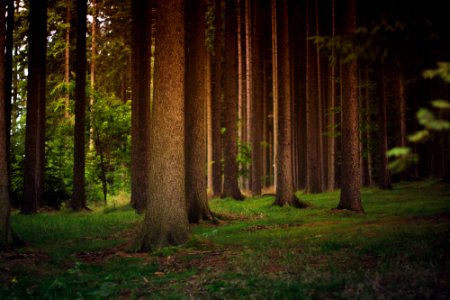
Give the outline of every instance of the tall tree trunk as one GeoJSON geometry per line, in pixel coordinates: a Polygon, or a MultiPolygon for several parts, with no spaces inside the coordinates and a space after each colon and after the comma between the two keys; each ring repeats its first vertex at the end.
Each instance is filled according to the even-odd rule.
{"type": "Polygon", "coordinates": [[[70,80],[70,37],[71,25],[70,27],[71,21],[71,6],[72,0],[66,0],[66,21],[65,44],[65,64],[64,62],[65,70],[64,79],[66,87],[65,104],[64,111],[64,115],[66,119],[69,118],[70,102],[70,94],[68,90],[70,88],[68,87],[70,80]]]}
{"type": "Polygon", "coordinates": [[[272,84],[273,106],[273,160],[270,162],[273,166],[274,181],[274,185],[275,191],[277,188],[277,169],[278,167],[276,162],[278,161],[278,141],[277,137],[278,133],[278,88],[279,90],[278,82],[278,53],[277,22],[277,0],[271,0],[271,24],[272,30],[271,34],[272,40],[272,78],[273,86],[272,84]]]}
{"type": "Polygon", "coordinates": [[[212,191],[213,197],[217,197],[221,195],[223,182],[222,177],[222,137],[221,133],[222,125],[222,90],[223,74],[222,70],[223,42],[222,27],[223,23],[222,16],[222,0],[215,0],[214,41],[212,69],[213,82],[212,91],[212,139],[213,148],[212,152],[213,160],[212,173],[213,189],[212,191]]]}
{"type": "Polygon", "coordinates": [[[36,213],[43,200],[44,188],[44,170],[45,148],[45,103],[46,71],[46,47],[47,1],[31,1],[29,15],[30,26],[29,35],[28,66],[27,106],[25,148],[24,192],[24,197],[21,209],[21,213],[30,214],[36,213]]]}
{"type": "MultiPolygon", "coordinates": [[[[14,18],[15,13],[14,4],[14,0],[6,0],[4,4],[6,5],[7,15],[6,21],[5,50],[5,78],[4,82],[5,88],[5,100],[6,122],[6,138],[7,160],[8,180],[9,184],[11,181],[9,177],[11,174],[11,138],[12,104],[12,93],[13,71],[13,58],[14,42],[13,44],[14,18]]],[[[3,26],[3,23],[0,23],[0,26],[3,26]]]]}
{"type": "MultiPolygon", "coordinates": [[[[327,167],[328,171],[327,174],[327,190],[332,191],[336,188],[335,175],[336,146],[335,141],[336,138],[335,133],[336,117],[335,119],[336,95],[336,63],[331,63],[329,67],[329,73],[330,73],[328,81],[329,87],[328,119],[328,136],[327,140],[328,148],[327,167]]],[[[332,37],[335,37],[336,33],[335,28],[335,0],[332,0],[332,37]]],[[[336,50],[333,46],[332,55],[334,58],[336,54],[336,50]]]]}
{"type": "Polygon", "coordinates": [[[388,148],[387,139],[387,116],[386,105],[387,97],[386,93],[385,70],[385,66],[381,64],[378,71],[378,85],[377,89],[378,93],[378,184],[379,188],[384,189],[392,189],[392,188],[388,166],[387,152],[388,148]]]}
{"type": "MultiPolygon", "coordinates": [[[[361,185],[361,174],[359,154],[359,138],[358,121],[359,117],[358,104],[358,68],[356,60],[342,64],[342,74],[341,76],[343,88],[342,109],[342,114],[346,117],[342,119],[342,150],[344,154],[342,158],[342,173],[340,201],[337,208],[351,210],[359,212],[363,212],[360,193],[361,185]]],[[[356,13],[355,0],[345,0],[346,22],[344,33],[349,35],[354,33],[356,29],[356,13]]]]}
{"type": "Polygon", "coordinates": [[[205,86],[206,80],[206,62],[207,50],[205,44],[205,21],[206,5],[205,0],[186,0],[187,22],[187,41],[185,89],[186,89],[185,115],[186,161],[186,198],[188,206],[188,218],[190,223],[198,223],[202,220],[209,220],[212,216],[208,204],[206,189],[205,165],[207,161],[205,121],[206,113],[206,90],[205,86]]]}
{"type": "Polygon", "coordinates": [[[90,100],[89,102],[90,110],[89,135],[89,150],[94,150],[94,131],[93,120],[92,116],[94,103],[95,83],[96,58],[97,54],[97,19],[98,13],[97,0],[91,0],[92,10],[91,36],[91,50],[90,73],[90,100]]]}
{"type": "MultiPolygon", "coordinates": [[[[307,99],[306,111],[307,133],[307,179],[306,192],[311,193],[318,193],[322,191],[321,174],[321,166],[320,145],[319,140],[321,137],[319,130],[319,107],[317,73],[317,56],[316,47],[313,40],[308,40],[307,43],[306,79],[307,99]]],[[[315,25],[315,5],[311,2],[314,0],[307,0],[307,15],[306,19],[307,25],[307,37],[308,39],[316,34],[315,25]]]]}
{"type": "Polygon", "coordinates": [[[224,88],[225,124],[225,130],[223,142],[224,159],[225,163],[224,170],[224,181],[222,197],[231,197],[237,200],[243,200],[244,198],[239,189],[238,184],[238,164],[236,160],[238,148],[237,141],[237,59],[236,55],[237,49],[237,29],[236,6],[236,0],[231,0],[226,2],[225,13],[225,45],[227,45],[227,51],[225,51],[225,72],[224,88]]]}
{"type": "Polygon", "coordinates": [[[150,195],[149,192],[149,181],[150,137],[150,118],[151,104],[150,96],[151,74],[151,19],[152,1],[142,0],[133,0],[132,5],[132,68],[132,152],[131,167],[132,179],[131,202],[133,207],[139,213],[143,213],[150,195]]]}
{"type": "Polygon", "coordinates": [[[189,227],[186,208],[185,187],[185,118],[185,105],[185,0],[157,0],[157,25],[155,46],[154,93],[150,136],[151,140],[150,173],[150,197],[147,202],[147,207],[142,231],[138,239],[138,249],[143,252],[169,245],[175,245],[185,242],[189,237],[189,227]]]}
{"type": "Polygon", "coordinates": [[[87,0],[77,0],[76,4],[77,14],[77,21],[76,62],[75,111],[74,147],[73,189],[73,193],[70,205],[73,210],[78,211],[86,208],[85,177],[85,124],[86,102],[86,93],[85,89],[86,85],[86,33],[87,27],[86,23],[87,11],[87,0]]]}
{"type": "Polygon", "coordinates": [[[284,206],[286,205],[298,207],[303,207],[305,206],[296,199],[293,179],[292,156],[292,135],[291,94],[291,74],[289,43],[289,33],[288,0],[277,0],[276,4],[277,20],[277,30],[278,44],[277,42],[278,73],[277,77],[278,81],[278,129],[279,131],[277,136],[279,149],[277,161],[277,177],[275,205],[284,206]]]}
{"type": "Polygon", "coordinates": [[[248,100],[251,104],[250,106],[251,110],[249,119],[250,125],[250,140],[252,152],[251,161],[251,190],[253,196],[261,195],[262,157],[261,149],[262,135],[262,105],[263,107],[262,94],[263,79],[262,72],[262,37],[263,33],[262,18],[262,9],[260,1],[253,1],[253,23],[251,45],[251,62],[252,74],[251,79],[252,97],[248,100]]]}
{"type": "Polygon", "coordinates": [[[10,196],[9,183],[8,154],[9,148],[7,145],[7,137],[9,134],[8,128],[7,107],[7,102],[11,100],[6,95],[6,90],[12,88],[5,83],[7,83],[6,74],[7,72],[5,52],[6,44],[6,0],[1,0],[0,3],[0,250],[12,244],[13,240],[10,223],[10,196]]]}

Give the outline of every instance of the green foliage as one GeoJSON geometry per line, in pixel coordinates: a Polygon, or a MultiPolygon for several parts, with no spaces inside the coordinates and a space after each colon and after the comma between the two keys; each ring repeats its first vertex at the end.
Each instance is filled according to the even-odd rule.
{"type": "Polygon", "coordinates": [[[239,166],[238,175],[239,177],[248,178],[250,173],[251,155],[252,151],[251,144],[242,141],[238,141],[238,154],[236,158],[236,160],[239,166]]]}

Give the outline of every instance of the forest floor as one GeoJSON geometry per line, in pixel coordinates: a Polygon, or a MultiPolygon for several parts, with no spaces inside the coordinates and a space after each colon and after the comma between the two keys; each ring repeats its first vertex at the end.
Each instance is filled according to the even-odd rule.
{"type": "Polygon", "coordinates": [[[309,209],[281,208],[272,206],[273,197],[250,198],[242,202],[226,199],[214,199],[209,202],[213,211],[226,217],[217,224],[204,223],[192,227],[192,240],[181,246],[164,248],[153,253],[135,254],[128,251],[142,219],[128,206],[115,205],[89,213],[45,212],[31,217],[13,213],[12,224],[14,231],[26,242],[26,246],[0,253],[0,299],[291,299],[450,299],[450,236],[450,185],[437,181],[399,183],[390,191],[382,191],[376,188],[366,188],[361,192],[366,215],[334,210],[338,202],[339,192],[297,196],[310,205],[309,209]]]}

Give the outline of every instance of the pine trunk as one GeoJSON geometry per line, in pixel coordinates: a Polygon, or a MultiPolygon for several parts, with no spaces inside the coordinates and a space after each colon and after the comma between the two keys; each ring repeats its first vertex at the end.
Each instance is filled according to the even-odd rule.
{"type": "Polygon", "coordinates": [[[45,147],[45,103],[46,71],[46,45],[47,1],[31,1],[29,15],[30,26],[29,37],[28,66],[27,106],[25,148],[24,191],[24,197],[21,209],[21,212],[25,214],[33,214],[37,212],[42,202],[44,193],[44,169],[45,147]]]}
{"type": "Polygon", "coordinates": [[[152,1],[140,0],[133,0],[132,5],[132,28],[133,32],[132,39],[132,134],[131,172],[132,176],[131,184],[132,188],[131,193],[131,201],[132,205],[138,213],[144,213],[149,196],[149,179],[150,135],[150,121],[151,101],[150,96],[151,74],[151,17],[152,1]]]}
{"type": "Polygon", "coordinates": [[[227,49],[224,54],[225,64],[224,96],[225,118],[225,132],[223,136],[224,165],[224,181],[222,197],[231,197],[237,200],[243,200],[244,198],[239,189],[238,184],[238,164],[236,160],[238,151],[237,138],[237,61],[236,53],[237,51],[237,35],[236,0],[231,0],[226,2],[225,15],[225,45],[227,45],[227,49]]]}
{"type": "Polygon", "coordinates": [[[250,140],[252,152],[251,167],[251,190],[253,196],[261,195],[262,183],[261,184],[262,168],[262,155],[261,151],[262,133],[262,105],[263,107],[262,94],[263,79],[262,72],[262,37],[263,33],[262,18],[262,9],[259,1],[254,1],[252,9],[253,22],[251,46],[252,55],[251,56],[252,60],[251,64],[252,72],[252,81],[251,85],[252,89],[252,97],[247,100],[251,102],[250,125],[250,140]]]}
{"type": "Polygon", "coordinates": [[[214,35],[214,43],[212,67],[212,74],[213,78],[212,87],[212,121],[212,142],[213,146],[212,153],[213,160],[212,171],[212,176],[213,186],[212,193],[213,197],[221,196],[223,183],[222,172],[222,136],[221,132],[222,126],[222,105],[223,101],[222,98],[223,74],[222,69],[223,43],[222,26],[223,22],[222,17],[222,0],[215,0],[215,15],[214,26],[215,30],[214,35]]]}
{"type": "Polygon", "coordinates": [[[292,129],[291,100],[291,68],[290,64],[288,4],[288,0],[276,0],[277,22],[277,37],[278,41],[277,45],[278,61],[278,117],[278,134],[277,136],[279,149],[277,160],[277,176],[275,205],[283,206],[287,206],[303,207],[303,204],[296,199],[293,179],[292,156],[292,129]]]}
{"type": "Polygon", "coordinates": [[[12,88],[6,84],[6,74],[7,72],[5,56],[6,40],[6,1],[1,1],[0,4],[0,250],[12,244],[13,240],[10,223],[10,205],[9,182],[8,157],[7,136],[10,133],[7,130],[7,111],[6,104],[9,99],[6,96],[6,89],[12,88]]]}
{"type": "Polygon", "coordinates": [[[137,250],[144,252],[171,245],[183,244],[189,237],[189,227],[186,208],[185,187],[185,121],[184,117],[185,107],[185,0],[157,0],[157,25],[155,45],[154,92],[150,137],[151,141],[150,146],[150,191],[142,231],[137,241],[137,250]]]}
{"type": "Polygon", "coordinates": [[[74,149],[73,187],[73,192],[70,205],[73,210],[78,211],[86,208],[85,175],[85,123],[86,101],[86,93],[85,89],[86,85],[86,31],[87,27],[86,23],[87,9],[87,0],[77,0],[76,4],[77,12],[77,31],[76,54],[76,64],[75,109],[74,149]]]}
{"type": "Polygon", "coordinates": [[[205,22],[206,4],[204,0],[186,0],[187,22],[187,37],[186,72],[185,84],[186,94],[185,114],[186,118],[185,122],[186,154],[186,195],[188,207],[188,218],[190,223],[198,223],[202,220],[208,220],[212,217],[208,204],[206,191],[207,185],[205,174],[205,164],[207,160],[206,145],[205,116],[206,118],[206,90],[205,86],[206,80],[206,56],[207,52],[205,42],[205,22]]]}
{"type": "MultiPolygon", "coordinates": [[[[342,158],[342,173],[340,201],[337,209],[346,209],[358,212],[363,212],[360,193],[361,185],[361,174],[359,154],[359,138],[358,121],[359,117],[358,104],[358,70],[357,61],[353,61],[342,64],[342,75],[341,73],[343,95],[342,102],[342,114],[346,117],[342,119],[342,150],[344,154],[342,158]]],[[[347,14],[345,30],[344,34],[353,34],[356,29],[356,13],[355,0],[346,0],[345,5],[347,14]]]]}

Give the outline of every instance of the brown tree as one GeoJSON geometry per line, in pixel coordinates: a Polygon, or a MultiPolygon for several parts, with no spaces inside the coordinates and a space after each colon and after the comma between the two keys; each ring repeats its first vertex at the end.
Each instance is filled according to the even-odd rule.
{"type": "Polygon", "coordinates": [[[185,0],[157,0],[157,23],[155,46],[154,92],[150,138],[150,145],[151,155],[149,160],[150,170],[150,196],[147,202],[145,217],[142,230],[137,240],[137,251],[144,251],[185,242],[189,236],[189,227],[186,208],[185,187],[185,159],[184,144],[185,124],[184,119],[185,107],[185,4],[185,0]]]}
{"type": "Polygon", "coordinates": [[[223,38],[222,29],[223,25],[222,12],[222,0],[215,0],[214,11],[215,20],[214,21],[214,39],[212,61],[211,65],[212,81],[212,101],[211,105],[212,125],[212,188],[212,195],[216,197],[221,196],[223,182],[222,173],[222,138],[221,134],[222,122],[221,123],[222,117],[223,75],[222,69],[223,49],[223,38]]]}
{"type": "Polygon", "coordinates": [[[304,204],[299,202],[295,196],[293,177],[292,158],[292,135],[291,94],[291,74],[289,46],[289,37],[288,0],[276,0],[277,43],[278,89],[278,130],[277,134],[278,144],[277,171],[276,194],[275,205],[283,206],[288,205],[298,207],[304,207],[304,204]]]}
{"type": "MultiPolygon", "coordinates": [[[[72,1],[70,0],[66,0],[66,26],[67,26],[65,34],[65,72],[64,77],[65,83],[67,86],[67,90],[70,80],[70,37],[71,25],[70,27],[71,21],[71,6],[72,1]]],[[[70,94],[67,92],[65,96],[65,107],[64,116],[69,119],[70,98],[70,94]]]]}
{"type": "MultiPolygon", "coordinates": [[[[342,120],[342,150],[344,154],[342,158],[342,172],[340,201],[337,208],[352,210],[358,212],[363,212],[360,193],[361,185],[361,174],[359,154],[359,132],[358,121],[359,117],[358,104],[358,68],[356,60],[352,60],[342,64],[342,73],[341,75],[343,95],[342,100],[342,113],[344,117],[342,120]]],[[[350,35],[356,31],[356,13],[355,0],[345,0],[346,22],[344,29],[344,34],[350,35]]]]}
{"type": "Polygon", "coordinates": [[[252,153],[251,160],[251,190],[253,196],[261,194],[262,182],[261,183],[262,169],[262,153],[261,149],[262,135],[262,109],[263,105],[262,96],[263,83],[262,64],[262,40],[264,32],[263,31],[262,18],[263,18],[261,5],[260,1],[253,1],[252,11],[253,9],[253,20],[251,46],[252,55],[251,56],[252,60],[251,65],[252,69],[251,73],[252,84],[251,82],[252,92],[252,96],[248,100],[250,103],[250,116],[249,121],[251,125],[249,130],[252,153]]]}
{"type": "Polygon", "coordinates": [[[132,3],[132,76],[132,138],[131,171],[132,176],[131,183],[131,203],[138,213],[144,213],[149,196],[149,179],[150,135],[150,117],[151,105],[150,100],[151,62],[151,17],[152,1],[142,0],[133,0],[132,3]]]}
{"type": "Polygon", "coordinates": [[[10,224],[10,204],[9,185],[8,158],[7,135],[9,134],[7,130],[6,102],[10,100],[6,98],[6,88],[8,88],[5,83],[6,77],[6,61],[5,57],[6,37],[6,0],[1,0],[0,3],[0,250],[13,243],[13,239],[10,224]]]}
{"type": "Polygon", "coordinates": [[[185,125],[186,151],[186,198],[188,206],[188,218],[190,223],[199,223],[200,220],[206,220],[211,219],[211,213],[209,209],[206,192],[206,179],[205,175],[206,153],[206,134],[205,129],[206,105],[206,66],[205,23],[206,4],[204,0],[186,0],[187,37],[186,70],[186,77],[185,81],[186,97],[185,109],[186,113],[185,125]]]}
{"type": "Polygon", "coordinates": [[[76,37],[76,65],[75,69],[76,75],[75,98],[75,118],[74,141],[74,156],[73,179],[73,192],[70,205],[73,210],[78,211],[86,208],[85,177],[85,127],[86,93],[85,89],[86,83],[86,34],[87,26],[86,22],[87,12],[87,0],[77,0],[76,5],[77,14],[76,37]]]}
{"type": "MultiPolygon", "coordinates": [[[[318,94],[319,86],[317,80],[318,76],[317,71],[317,49],[313,40],[308,40],[306,49],[306,95],[307,99],[306,106],[307,145],[307,175],[306,192],[311,193],[318,193],[322,191],[321,161],[322,159],[319,139],[321,139],[321,134],[319,130],[319,122],[322,122],[319,118],[319,99],[318,94]]],[[[316,35],[316,21],[315,23],[316,13],[315,4],[314,0],[307,0],[307,15],[306,19],[307,35],[308,39],[311,37],[316,35]]]]}
{"type": "Polygon", "coordinates": [[[26,127],[25,147],[24,178],[24,195],[21,212],[25,214],[31,214],[36,213],[43,199],[44,189],[45,127],[45,103],[46,71],[46,56],[47,0],[42,1],[30,1],[29,18],[30,25],[29,34],[28,69],[27,102],[26,127]]]}
{"type": "Polygon", "coordinates": [[[225,13],[225,44],[227,48],[224,54],[225,67],[224,94],[225,122],[225,132],[223,136],[224,168],[224,179],[222,197],[231,197],[237,200],[243,200],[244,198],[238,186],[238,165],[236,160],[238,148],[237,141],[237,58],[236,54],[237,50],[237,28],[236,5],[236,0],[231,0],[226,2],[225,13]]]}

